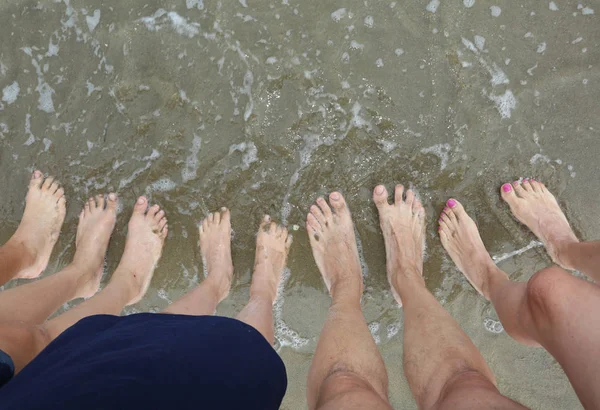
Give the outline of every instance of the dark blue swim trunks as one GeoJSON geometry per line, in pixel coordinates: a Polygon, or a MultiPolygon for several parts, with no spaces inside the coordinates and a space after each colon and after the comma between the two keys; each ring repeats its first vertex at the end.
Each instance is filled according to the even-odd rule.
{"type": "Polygon", "coordinates": [[[239,409],[274,410],[279,408],[287,387],[286,371],[282,360],[260,333],[250,326],[236,320],[222,317],[155,314],[138,314],[124,317],[101,315],[83,319],[56,339],[27,366],[4,386],[0,388],[0,410],[56,409],[99,410],[125,409],[130,410],[167,409],[239,409]]]}

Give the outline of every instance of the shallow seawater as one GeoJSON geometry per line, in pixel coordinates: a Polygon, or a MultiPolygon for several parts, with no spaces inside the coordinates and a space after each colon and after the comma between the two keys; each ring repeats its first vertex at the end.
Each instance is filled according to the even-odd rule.
{"type": "Polygon", "coordinates": [[[47,273],[54,273],[72,259],[78,212],[87,196],[115,190],[122,200],[122,210],[107,259],[106,283],[123,250],[128,215],[136,195],[145,194],[168,211],[170,236],[146,299],[125,312],[159,311],[203,279],[196,224],[210,211],[224,205],[232,208],[235,279],[232,294],[218,309],[218,314],[234,316],[247,302],[257,225],[265,212],[292,228],[294,241],[289,260],[289,276],[276,308],[277,348],[288,366],[289,388],[282,409],[304,409],[305,378],[330,301],[311,255],[304,226],[305,215],[314,198],[336,189],[344,193],[352,210],[361,244],[366,290],[363,300],[365,316],[389,368],[391,403],[397,408],[416,408],[402,371],[403,312],[395,306],[386,281],[384,247],[370,193],[377,183],[410,185],[418,191],[429,215],[425,272],[427,285],[473,339],[496,374],[501,392],[535,409],[581,408],[561,368],[547,352],[518,345],[501,328],[491,305],[477,295],[447,257],[436,236],[435,219],[449,195],[460,199],[477,221],[487,247],[513,279],[524,280],[551,262],[529,232],[518,225],[498,196],[501,183],[521,177],[538,177],[556,193],[582,239],[598,238],[600,206],[598,168],[600,117],[600,60],[599,0],[522,2],[469,0],[405,2],[364,0],[330,1],[88,0],[16,1],[0,3],[0,173],[3,177],[0,210],[2,240],[11,236],[22,214],[27,177],[37,167],[61,179],[69,199],[67,220],[47,273]]]}

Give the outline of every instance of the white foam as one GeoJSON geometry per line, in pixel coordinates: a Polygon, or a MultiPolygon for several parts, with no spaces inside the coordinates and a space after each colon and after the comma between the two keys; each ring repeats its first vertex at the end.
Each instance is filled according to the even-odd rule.
{"type": "Polygon", "coordinates": [[[395,323],[394,323],[387,326],[387,338],[388,340],[391,339],[399,333],[400,328],[399,324],[395,323]]]}
{"type": "Polygon", "coordinates": [[[581,9],[582,15],[592,15],[594,14],[594,10],[588,7],[585,7],[581,9]]]}
{"type": "Polygon", "coordinates": [[[32,116],[28,113],[25,118],[25,124],[24,131],[28,138],[24,144],[24,145],[28,146],[32,144],[37,140],[31,131],[31,125],[30,121],[32,116]]]}
{"type": "Polygon", "coordinates": [[[202,10],[204,9],[204,5],[203,0],[186,0],[186,7],[189,9],[196,7],[197,9],[202,10]]]}
{"type": "Polygon", "coordinates": [[[248,7],[247,2],[247,0],[239,0],[239,3],[245,8],[247,8],[248,7]]]}
{"type": "Polygon", "coordinates": [[[352,40],[350,46],[353,49],[360,49],[360,50],[364,49],[364,45],[354,40],[352,40]]]}
{"type": "Polygon", "coordinates": [[[254,143],[250,141],[251,142],[243,142],[239,144],[234,144],[230,146],[229,151],[229,155],[237,151],[243,153],[242,158],[242,170],[246,170],[250,168],[250,165],[258,160],[257,149],[254,143]]]}
{"type": "Polygon", "coordinates": [[[279,60],[275,57],[270,57],[266,59],[266,64],[272,65],[273,64],[277,63],[278,61],[279,60]]]}
{"type": "Polygon", "coordinates": [[[482,51],[484,49],[485,45],[485,39],[484,37],[479,35],[475,35],[474,37],[474,41],[475,45],[478,49],[482,51]]]}
{"type": "Polygon", "coordinates": [[[373,16],[372,16],[368,15],[370,16],[366,16],[364,20],[364,25],[370,28],[373,28],[374,26],[374,20],[373,16]]]}
{"type": "Polygon", "coordinates": [[[484,328],[488,331],[492,333],[498,334],[503,333],[504,329],[500,321],[495,320],[490,318],[485,318],[483,322],[484,328]]]}
{"type": "Polygon", "coordinates": [[[544,41],[543,43],[540,43],[537,48],[537,53],[542,54],[544,53],[547,47],[547,45],[544,41]]]}
{"type": "Polygon", "coordinates": [[[582,41],[583,39],[583,37],[579,37],[577,38],[570,43],[572,44],[576,44],[582,41]]]}
{"type": "Polygon", "coordinates": [[[157,191],[160,192],[165,192],[170,191],[176,188],[178,186],[175,182],[168,178],[163,178],[154,182],[148,186],[147,190],[151,192],[157,191]]]}
{"type": "Polygon", "coordinates": [[[491,6],[490,9],[491,15],[494,17],[498,17],[501,15],[501,11],[502,11],[500,7],[496,6],[491,6]]]}
{"type": "Polygon", "coordinates": [[[379,334],[380,327],[380,323],[376,322],[373,322],[368,325],[368,327],[374,340],[376,344],[380,344],[381,340],[379,334]]]}
{"type": "Polygon", "coordinates": [[[44,145],[44,151],[47,152],[52,144],[52,141],[49,139],[45,137],[44,137],[42,141],[44,145]]]}
{"type": "Polygon", "coordinates": [[[309,342],[309,340],[301,336],[287,325],[282,318],[283,314],[284,297],[283,296],[285,285],[291,274],[289,268],[284,268],[278,290],[278,296],[274,305],[273,311],[274,315],[275,327],[274,331],[276,340],[279,344],[279,348],[286,347],[290,347],[293,349],[298,349],[306,346],[309,342]]]}
{"type": "Polygon", "coordinates": [[[192,142],[192,146],[190,150],[191,151],[190,155],[186,158],[185,163],[185,167],[181,170],[182,179],[184,183],[195,178],[196,178],[199,165],[198,154],[200,152],[202,139],[198,135],[194,134],[192,142]]]}
{"type": "Polygon", "coordinates": [[[375,63],[378,68],[382,68],[384,65],[383,59],[382,58],[378,58],[375,63]]]}
{"type": "Polygon", "coordinates": [[[463,5],[468,8],[470,8],[474,6],[475,2],[475,0],[463,0],[463,5]]]}
{"type": "Polygon", "coordinates": [[[99,9],[95,9],[97,10],[94,10],[94,14],[91,16],[86,16],[86,21],[90,32],[93,32],[96,27],[99,23],[101,15],[101,11],[99,9]]]}
{"type": "Polygon", "coordinates": [[[536,240],[532,241],[526,246],[522,248],[512,252],[507,253],[500,255],[492,256],[492,259],[496,265],[503,261],[509,259],[513,257],[521,254],[533,248],[539,247],[544,245],[540,241],[534,241],[536,240]]]}
{"type": "Polygon", "coordinates": [[[252,72],[248,70],[244,76],[243,83],[243,87],[241,91],[243,95],[244,94],[248,96],[248,102],[245,109],[244,116],[244,120],[247,122],[253,111],[254,103],[252,93],[252,86],[254,81],[254,77],[252,72]]]}
{"type": "Polygon", "coordinates": [[[549,9],[553,11],[558,11],[559,9],[557,5],[554,1],[550,1],[552,2],[549,2],[549,9]]]}
{"type": "Polygon", "coordinates": [[[432,13],[436,13],[437,10],[440,4],[440,0],[431,0],[426,7],[426,10],[432,13]]]}
{"type": "Polygon", "coordinates": [[[402,48],[399,48],[395,49],[395,54],[398,56],[400,56],[404,54],[404,50],[402,48]]]}
{"type": "Polygon", "coordinates": [[[510,118],[511,116],[512,110],[516,108],[517,102],[511,90],[506,90],[504,94],[500,95],[489,95],[490,100],[492,100],[496,105],[496,107],[502,118],[510,118]]]}
{"type": "Polygon", "coordinates": [[[156,32],[160,30],[167,24],[180,35],[192,38],[199,33],[200,24],[195,22],[188,22],[188,20],[177,13],[172,11],[167,13],[164,9],[159,9],[151,16],[143,17],[137,20],[143,23],[149,31],[153,31],[156,32]]]}
{"type": "Polygon", "coordinates": [[[52,96],[55,92],[53,88],[48,85],[45,81],[43,75],[42,70],[38,63],[36,59],[32,59],[32,65],[35,67],[38,79],[38,84],[35,90],[39,93],[38,104],[39,109],[48,113],[55,112],[53,103],[52,96]]]}
{"type": "Polygon", "coordinates": [[[440,170],[444,170],[447,166],[449,158],[449,154],[452,148],[450,144],[446,143],[442,143],[430,147],[421,149],[421,152],[427,154],[427,153],[436,155],[440,160],[440,170]]]}
{"type": "Polygon", "coordinates": [[[341,8],[331,13],[331,17],[335,22],[339,22],[340,20],[346,16],[347,12],[345,8],[341,8]]]}
{"type": "Polygon", "coordinates": [[[10,105],[15,102],[18,97],[20,90],[20,88],[18,82],[14,81],[13,83],[7,86],[3,89],[3,93],[2,100],[3,101],[10,105]]]}

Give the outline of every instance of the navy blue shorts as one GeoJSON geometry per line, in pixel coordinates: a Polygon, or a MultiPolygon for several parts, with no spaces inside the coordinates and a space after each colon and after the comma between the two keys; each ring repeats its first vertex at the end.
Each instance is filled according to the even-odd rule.
{"type": "Polygon", "coordinates": [[[0,409],[5,410],[53,409],[101,410],[124,409],[130,410],[167,409],[246,409],[267,410],[279,408],[287,387],[287,378],[284,364],[272,347],[255,328],[233,319],[210,316],[193,316],[158,314],[137,314],[123,317],[101,315],[83,319],[56,339],[16,376],[0,389],[0,409]]]}

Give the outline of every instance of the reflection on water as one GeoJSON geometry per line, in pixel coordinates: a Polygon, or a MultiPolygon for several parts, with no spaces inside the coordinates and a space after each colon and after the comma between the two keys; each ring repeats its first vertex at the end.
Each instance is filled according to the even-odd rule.
{"type": "MultiPolygon", "coordinates": [[[[568,215],[585,238],[596,235],[599,183],[595,175],[599,121],[599,3],[562,1],[515,4],[509,1],[398,2],[367,0],[329,1],[183,1],[19,0],[0,4],[0,166],[4,181],[2,200],[3,239],[11,235],[21,215],[27,175],[36,166],[55,175],[65,184],[69,202],[68,217],[49,271],[65,265],[73,255],[76,218],[84,198],[98,192],[117,190],[122,200],[122,214],[108,255],[107,271],[114,270],[123,247],[127,218],[135,197],[144,193],[167,209],[171,234],[147,298],[127,312],[158,311],[203,279],[195,225],[211,210],[224,205],[232,208],[236,275],[232,296],[220,306],[218,314],[235,315],[247,300],[253,258],[255,230],[262,215],[267,212],[292,227],[294,238],[286,284],[276,308],[277,347],[287,364],[291,384],[283,408],[302,408],[304,382],[329,299],[312,259],[303,226],[308,207],[315,198],[337,188],[347,196],[361,243],[366,290],[363,303],[368,324],[388,364],[392,404],[403,408],[415,406],[401,371],[403,320],[386,285],[384,247],[369,192],[378,183],[403,183],[417,189],[433,222],[449,194],[461,199],[478,221],[485,243],[503,269],[520,281],[551,262],[531,235],[517,225],[498,198],[497,189],[507,179],[536,175],[564,199],[568,215]]],[[[502,391],[534,408],[577,408],[577,401],[560,369],[546,353],[517,345],[499,327],[493,309],[476,295],[443,252],[430,223],[425,274],[428,286],[475,341],[498,376],[502,391]]]]}

